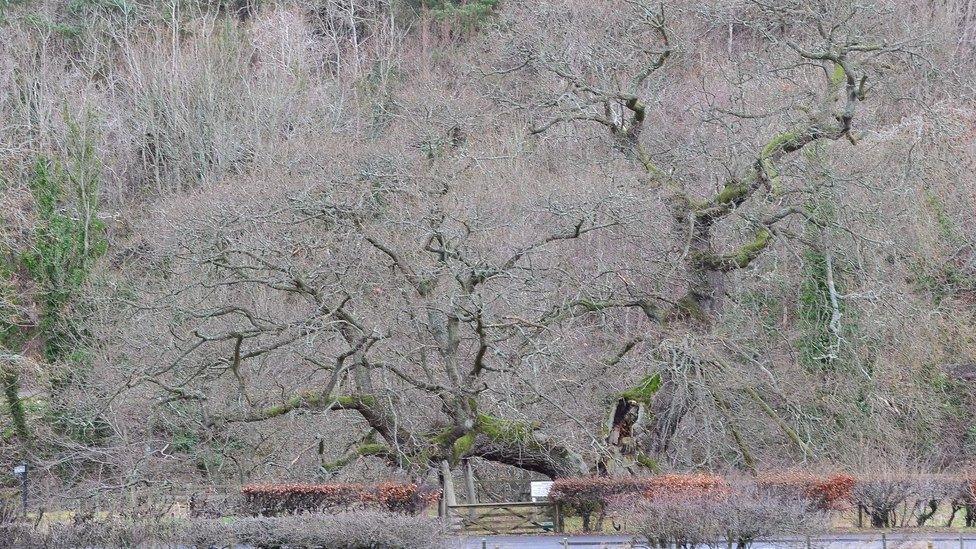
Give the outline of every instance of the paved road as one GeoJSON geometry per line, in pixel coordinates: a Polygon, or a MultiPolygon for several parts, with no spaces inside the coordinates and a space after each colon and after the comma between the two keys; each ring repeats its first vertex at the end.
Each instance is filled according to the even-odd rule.
{"type": "MultiPolygon", "coordinates": [[[[976,549],[976,535],[967,533],[961,541],[958,534],[931,533],[933,534],[914,533],[910,534],[887,534],[883,541],[880,534],[847,534],[826,536],[811,543],[812,549],[976,549]]],[[[490,536],[464,538],[459,546],[463,549],[640,549],[648,546],[634,542],[632,537],[616,536],[490,536]]],[[[756,543],[753,549],[806,548],[805,540],[784,540],[772,542],[756,543]]],[[[714,549],[726,549],[724,544],[714,546],[714,549]]]]}

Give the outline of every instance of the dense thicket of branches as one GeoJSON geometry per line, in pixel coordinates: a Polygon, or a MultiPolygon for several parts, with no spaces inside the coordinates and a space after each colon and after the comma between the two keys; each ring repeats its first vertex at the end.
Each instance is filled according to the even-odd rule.
{"type": "Polygon", "coordinates": [[[976,51],[976,3],[967,0],[855,1],[846,0],[517,1],[317,0],[313,2],[0,2],[0,356],[4,399],[0,409],[0,457],[31,461],[53,488],[87,483],[120,487],[164,478],[211,482],[400,474],[422,478],[467,456],[552,476],[825,463],[857,469],[880,459],[932,470],[959,466],[976,447],[973,388],[976,377],[976,107],[971,77],[976,51]]]}

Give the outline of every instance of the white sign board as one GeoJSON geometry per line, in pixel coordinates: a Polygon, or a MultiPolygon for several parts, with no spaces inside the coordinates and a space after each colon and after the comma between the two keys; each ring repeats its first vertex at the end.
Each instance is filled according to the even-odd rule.
{"type": "Polygon", "coordinates": [[[16,465],[13,470],[13,474],[17,476],[21,476],[25,474],[27,469],[26,465],[16,465]]]}
{"type": "Polygon", "coordinates": [[[532,481],[530,484],[530,494],[532,501],[536,501],[548,498],[553,482],[551,481],[532,481]]]}

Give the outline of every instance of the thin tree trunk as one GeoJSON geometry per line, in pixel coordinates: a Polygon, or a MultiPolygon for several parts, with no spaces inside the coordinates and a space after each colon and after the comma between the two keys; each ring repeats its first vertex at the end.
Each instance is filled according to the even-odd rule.
{"type": "Polygon", "coordinates": [[[16,434],[19,439],[26,458],[30,441],[30,434],[27,423],[25,407],[19,395],[20,387],[20,382],[19,375],[11,366],[2,366],[0,369],[0,382],[16,434]]]}

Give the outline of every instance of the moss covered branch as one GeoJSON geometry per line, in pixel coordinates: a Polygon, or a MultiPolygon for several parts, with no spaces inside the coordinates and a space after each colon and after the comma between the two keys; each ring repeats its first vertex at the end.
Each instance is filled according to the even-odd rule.
{"type": "Polygon", "coordinates": [[[552,478],[582,474],[588,471],[582,459],[557,441],[548,439],[537,432],[540,425],[522,421],[500,418],[479,412],[470,429],[460,432],[448,429],[430,437],[431,441],[438,449],[431,459],[446,459],[454,466],[464,457],[476,457],[541,473],[552,478]]]}
{"type": "MultiPolygon", "coordinates": [[[[368,457],[374,457],[389,460],[393,460],[396,456],[394,452],[385,444],[377,442],[370,437],[353,447],[338,459],[328,462],[323,461],[320,466],[324,472],[331,474],[335,474],[348,465],[361,458],[368,457]]],[[[324,453],[324,449],[320,443],[320,455],[324,453]]]]}
{"type": "Polygon", "coordinates": [[[747,267],[768,247],[772,239],[772,233],[766,229],[760,229],[749,242],[743,244],[740,248],[729,254],[713,254],[705,253],[699,254],[694,258],[699,266],[709,270],[726,272],[747,267]]]}
{"type": "Polygon", "coordinates": [[[370,409],[376,403],[375,398],[369,395],[353,395],[337,396],[315,391],[307,391],[294,394],[279,404],[253,411],[249,414],[238,416],[230,416],[219,418],[228,423],[243,422],[257,422],[270,420],[298,410],[339,410],[348,409],[362,412],[370,409]]]}

